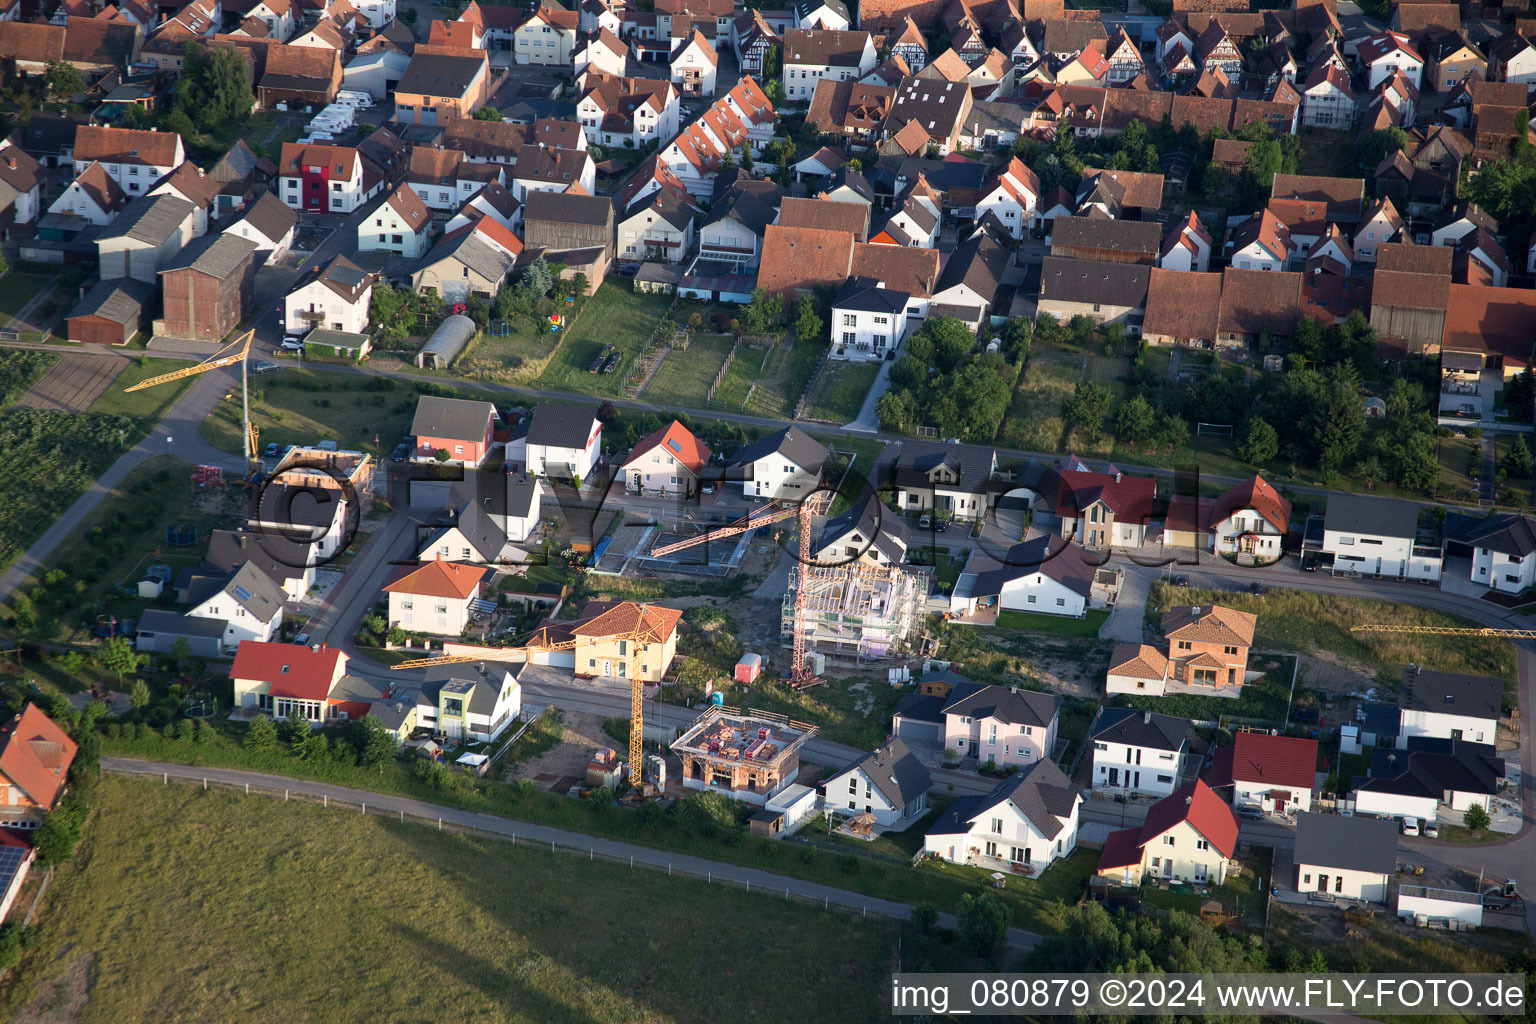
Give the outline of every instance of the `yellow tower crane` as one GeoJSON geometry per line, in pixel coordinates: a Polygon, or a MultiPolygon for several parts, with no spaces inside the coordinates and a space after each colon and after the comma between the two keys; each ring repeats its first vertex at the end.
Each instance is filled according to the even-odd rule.
{"type": "Polygon", "coordinates": [[[1457,636],[1517,639],[1536,639],[1536,630],[1526,629],[1501,629],[1481,627],[1408,626],[1383,624],[1367,624],[1351,627],[1351,632],[1378,632],[1425,635],[1457,636]]]}
{"type": "Polygon", "coordinates": [[[196,365],[151,377],[125,389],[126,392],[134,392],[239,363],[241,367],[242,421],[247,468],[254,466],[258,449],[259,429],[251,422],[249,412],[248,371],[247,359],[254,336],[254,330],[250,330],[216,352],[208,359],[196,365]]]}
{"type": "MultiPolygon", "coordinates": [[[[629,678],[631,703],[630,730],[628,749],[630,779],[637,793],[642,793],[643,715],[644,679],[634,671],[639,656],[647,652],[652,644],[664,645],[666,640],[658,623],[651,621],[647,606],[642,604],[634,628],[603,637],[603,641],[619,643],[622,673],[629,678]]],[[[498,653],[507,656],[496,660],[513,660],[519,653],[526,660],[531,654],[573,650],[582,643],[583,639],[551,640],[549,627],[542,627],[534,632],[522,646],[502,648],[498,653]]],[[[391,666],[393,670],[405,670],[492,660],[482,653],[477,655],[452,655],[407,661],[391,666]]]]}

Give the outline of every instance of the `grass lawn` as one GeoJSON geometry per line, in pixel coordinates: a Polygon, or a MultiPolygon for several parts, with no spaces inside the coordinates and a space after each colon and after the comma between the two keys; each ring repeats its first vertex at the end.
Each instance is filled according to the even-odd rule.
{"type": "Polygon", "coordinates": [[[707,392],[732,348],[733,339],[722,335],[696,335],[691,338],[687,351],[681,351],[675,348],[668,354],[641,395],[644,400],[666,407],[701,409],[708,407],[707,392]]]}
{"type": "Polygon", "coordinates": [[[1374,671],[1379,682],[1395,690],[1404,666],[1411,662],[1444,671],[1497,676],[1506,681],[1506,706],[1512,701],[1515,660],[1513,645],[1473,638],[1386,633],[1351,633],[1352,626],[1375,623],[1401,625],[1470,626],[1475,624],[1453,615],[1409,605],[1275,588],[1262,595],[1173,588],[1159,581],[1153,585],[1148,604],[1149,618],[1154,620],[1168,606],[1218,603],[1258,615],[1254,647],[1261,649],[1291,651],[1303,654],[1328,653],[1358,662],[1368,671],[1374,671]]]}
{"type": "Polygon", "coordinates": [[[460,359],[458,369],[469,373],[482,368],[489,370],[491,378],[508,377],[534,377],[541,373],[562,339],[558,334],[539,329],[525,316],[496,322],[497,330],[507,330],[505,334],[480,333],[460,359]]]}
{"type": "Polygon", "coordinates": [[[1440,483],[1458,496],[1476,497],[1478,486],[1468,471],[1475,465],[1481,468],[1480,441],[1464,438],[1451,437],[1437,439],[1437,454],[1440,465],[1440,483]]]}
{"type": "Polygon", "coordinates": [[[999,628],[1023,631],[1052,633],[1060,636],[1097,637],[1100,629],[1110,614],[1109,610],[1099,609],[1086,610],[1083,619],[1011,610],[1000,610],[997,622],[999,628]]]}
{"type": "Polygon", "coordinates": [[[1151,711],[1203,721],[1219,721],[1224,715],[1276,723],[1285,723],[1290,700],[1293,659],[1254,653],[1250,658],[1250,668],[1265,670],[1265,674],[1256,682],[1245,685],[1237,698],[1188,693],[1167,694],[1161,697],[1124,697],[1125,704],[1138,710],[1151,711]]]}
{"type": "Polygon", "coordinates": [[[734,963],[729,996],[739,1020],[815,1019],[831,1004],[842,1019],[873,1019],[883,1011],[897,925],[778,899],[498,841],[264,797],[108,778],[101,785],[79,862],[56,878],[36,937],[21,966],[22,981],[5,998],[12,1016],[49,980],[86,957],[92,958],[86,1021],[201,1020],[367,1022],[410,1019],[527,1022],[681,1021],[717,1018],[702,982],[734,963]],[[804,956],[807,948],[838,951],[835,972],[804,956]],[[750,926],[709,928],[710,942],[696,941],[705,921],[750,922],[750,926]]]}
{"type": "MultiPolygon", "coordinates": [[[[8,318],[14,316],[31,300],[39,293],[53,287],[56,279],[52,275],[18,271],[13,271],[0,278],[0,317],[8,318]]],[[[0,322],[0,327],[4,327],[4,322],[0,322]]]]}
{"type": "Polygon", "coordinates": [[[1063,424],[1060,414],[1062,403],[1072,395],[1076,384],[1081,378],[1081,359],[1059,349],[1043,347],[1030,355],[1015,391],[1009,410],[999,429],[997,441],[1004,446],[1029,451],[1055,452],[1062,442],[1063,424]]]}
{"type": "MultiPolygon", "coordinates": [[[[412,385],[387,378],[287,366],[281,371],[251,379],[251,417],[261,429],[261,443],[310,444],[326,439],[337,440],[342,448],[370,452],[376,456],[391,449],[409,428],[419,394],[412,385]],[[380,446],[372,444],[375,436],[380,437],[380,446]]],[[[227,452],[242,451],[240,432],[241,412],[238,388],[201,425],[203,439],[227,452]]]]}
{"type": "Polygon", "coordinates": [[[1266,946],[1278,950],[1297,950],[1303,962],[1316,950],[1322,950],[1331,970],[1413,974],[1498,972],[1510,969],[1509,959],[1529,950],[1529,938],[1522,933],[1496,927],[1458,934],[1451,942],[1444,935],[1398,925],[1394,919],[1380,917],[1359,927],[1363,934],[1358,938],[1346,938],[1341,919],[1318,918],[1278,902],[1271,904],[1266,946]]]}
{"type": "Polygon", "coordinates": [[[534,593],[539,585],[563,586],[567,582],[565,562],[556,561],[545,564],[530,564],[522,575],[504,576],[498,588],[503,591],[522,593],[534,593]]]}
{"type": "Polygon", "coordinates": [[[668,297],[632,291],[632,283],[607,280],[587,301],[573,327],[567,332],[536,382],[540,387],[577,391],[585,394],[617,396],[622,393],[633,362],[656,329],[669,304],[668,297]],[[612,373],[595,375],[588,372],[589,366],[606,345],[615,346],[621,354],[617,367],[612,373]]]}
{"type": "Polygon", "coordinates": [[[829,365],[819,380],[806,410],[807,418],[826,421],[842,425],[857,417],[880,372],[881,364],[848,362],[829,365]]]}
{"type": "Polygon", "coordinates": [[[88,641],[98,615],[109,614],[136,619],[147,607],[169,607],[163,603],[122,595],[121,587],[134,583],[152,563],[168,564],[172,569],[199,564],[207,549],[207,538],[212,529],[237,523],[245,495],[229,487],[200,493],[190,482],[191,465],[175,457],[160,455],[147,460],[129,473],[56,550],[44,568],[43,577],[60,570],[64,577],[38,588],[35,579],[29,593],[38,613],[37,626],[25,634],[29,640],[88,641]],[[166,526],[183,522],[193,523],[199,529],[199,544],[186,548],[169,548],[163,540],[166,526]]]}
{"type": "Polygon", "coordinates": [[[1302,128],[1299,133],[1301,153],[1298,169],[1299,174],[1344,177],[1358,177],[1360,173],[1356,151],[1356,139],[1351,133],[1318,128],[1302,128]]]}
{"type": "Polygon", "coordinates": [[[197,377],[189,377],[128,394],[125,389],[151,377],[189,366],[184,360],[142,358],[142,366],[139,360],[129,362],[111,385],[93,403],[88,411],[94,414],[130,416],[140,421],[146,434],[196,381],[197,377]]]}
{"type": "Polygon", "coordinates": [[[799,342],[792,346],[780,345],[769,348],[741,347],[710,408],[780,418],[789,418],[826,348],[823,343],[799,342]]]}

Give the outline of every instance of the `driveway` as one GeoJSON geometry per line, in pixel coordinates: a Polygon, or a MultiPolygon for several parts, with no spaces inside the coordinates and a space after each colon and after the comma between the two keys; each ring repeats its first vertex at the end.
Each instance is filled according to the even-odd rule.
{"type": "Polygon", "coordinates": [[[1157,574],[1156,570],[1138,566],[1126,566],[1114,608],[1100,630],[1099,638],[1122,643],[1141,643],[1143,639],[1143,624],[1152,581],[1157,574]]]}

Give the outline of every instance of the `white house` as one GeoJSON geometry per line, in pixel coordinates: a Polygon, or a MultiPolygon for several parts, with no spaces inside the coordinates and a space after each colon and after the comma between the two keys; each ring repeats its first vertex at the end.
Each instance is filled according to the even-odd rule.
{"type": "Polygon", "coordinates": [[[601,424],[590,407],[547,403],[538,406],[534,411],[526,439],[526,466],[529,474],[586,480],[592,478],[601,452],[601,424]]]}
{"type": "Polygon", "coordinates": [[[516,63],[570,66],[579,24],[579,13],[541,5],[534,9],[523,23],[513,30],[514,59],[516,63]]]}
{"type": "Polygon", "coordinates": [[[297,215],[271,192],[264,192],[226,231],[253,242],[257,247],[256,257],[269,265],[279,263],[291,248],[297,223],[297,215]]]}
{"type": "Polygon", "coordinates": [[[813,539],[812,558],[819,564],[843,564],[857,562],[873,566],[897,566],[904,561],[910,538],[905,522],[902,518],[891,513],[872,494],[868,494],[844,513],[826,521],[817,537],[813,539]]]}
{"type": "Polygon", "coordinates": [[[430,249],[431,235],[431,214],[417,193],[409,185],[401,184],[370,213],[360,221],[357,229],[359,252],[366,252],[383,250],[411,259],[420,259],[430,249]]]}
{"type": "MultiPolygon", "coordinates": [[[[896,458],[891,462],[888,476],[899,510],[908,515],[930,511],[944,517],[966,520],[980,519],[991,506],[998,469],[995,449],[984,446],[915,440],[909,440],[896,447],[896,458]]],[[[882,465],[890,451],[889,447],[881,456],[882,465]]]]}
{"type": "Polygon", "coordinates": [[[605,27],[586,37],[580,42],[573,54],[574,73],[578,78],[587,72],[592,71],[617,78],[622,78],[626,72],[628,49],[614,32],[605,27]]]}
{"type": "Polygon", "coordinates": [[[1297,816],[1293,857],[1296,874],[1294,885],[1299,893],[1326,893],[1336,897],[1380,903],[1386,903],[1391,878],[1396,874],[1397,832],[1396,823],[1357,816],[1350,817],[1304,812],[1297,816]]]}
{"type": "Polygon", "coordinates": [[[1211,530],[1216,553],[1264,564],[1278,560],[1282,556],[1284,539],[1289,529],[1292,505],[1260,476],[1256,475],[1248,480],[1231,488],[1217,499],[1211,514],[1211,530]]]}
{"type": "Polygon", "coordinates": [[[1332,572],[1437,582],[1442,572],[1442,555],[1439,547],[1416,546],[1418,507],[1408,502],[1334,493],[1329,498],[1324,521],[1323,553],[1333,555],[1332,572]]]}
{"type": "Polygon", "coordinates": [[[870,32],[854,30],[813,30],[790,28],[784,34],[782,70],[785,95],[790,102],[809,102],[814,95],[817,82],[825,78],[832,81],[845,81],[861,78],[873,70],[878,60],[870,32]]]}
{"type": "Polygon", "coordinates": [[[1232,267],[1245,270],[1284,271],[1293,251],[1293,244],[1289,230],[1273,213],[1266,209],[1256,213],[1238,227],[1230,243],[1232,250],[1230,257],[1232,267]]]}
{"type": "Polygon", "coordinates": [[[365,333],[368,323],[374,275],[362,270],[344,256],[337,255],[320,272],[308,278],[286,296],[284,302],[284,331],[290,335],[302,335],[317,327],[357,334],[365,333]]]}
{"type": "Polygon", "coordinates": [[[1188,737],[1193,724],[1186,719],[1128,708],[1103,707],[1088,738],[1092,746],[1091,788],[1105,792],[1163,797],[1172,793],[1177,786],[1189,752],[1188,737]]]}
{"type": "Polygon", "coordinates": [[[188,617],[223,621],[225,625],[222,641],[225,650],[232,650],[247,641],[265,642],[271,639],[281,622],[285,591],[252,562],[248,562],[230,574],[222,577],[209,577],[191,593],[190,607],[185,613],[188,617]]]}
{"type": "Polygon", "coordinates": [[[508,187],[500,181],[489,181],[473,195],[443,227],[443,234],[450,234],[462,227],[471,227],[483,217],[488,217],[515,235],[519,234],[522,221],[521,206],[508,187]]]}
{"type": "Polygon", "coordinates": [[[840,0],[800,0],[793,7],[794,27],[803,29],[848,30],[852,25],[848,9],[840,0]]]}
{"type": "Polygon", "coordinates": [[[930,829],[924,840],[924,852],[952,863],[1042,871],[1058,858],[1068,856],[1075,850],[1082,796],[1053,761],[1043,759],[999,784],[987,795],[956,798],[930,829]]]}
{"type": "Polygon", "coordinates": [[[261,21],[267,26],[269,38],[281,42],[287,40],[293,33],[296,27],[293,7],[289,0],[260,0],[257,4],[245,12],[245,17],[253,17],[261,21]]]}
{"type": "Polygon", "coordinates": [[[1528,90],[1536,81],[1536,49],[1519,32],[1511,30],[1490,43],[1487,48],[1490,76],[1492,80],[1527,84],[1528,90]]]}
{"type": "Polygon", "coordinates": [[[1470,547],[1472,554],[1471,581],[1504,593],[1518,594],[1536,584],[1536,521],[1521,514],[1503,513],[1481,520],[1452,538],[1453,542],[1470,547]]]}
{"type": "Polygon", "coordinates": [[[1375,263],[1379,245],[1397,240],[1406,229],[1406,224],[1390,198],[1384,197],[1372,204],[1361,218],[1361,223],[1352,240],[1352,248],[1357,262],[1375,263]]]}
{"type": "Polygon", "coordinates": [[[1499,678],[1432,671],[1416,664],[1405,669],[1399,692],[1400,725],[1397,745],[1403,748],[1412,737],[1427,737],[1462,740],[1479,744],[1494,744],[1503,698],[1503,683],[1499,678]]]}
{"type": "Polygon", "coordinates": [[[494,662],[479,666],[466,665],[429,669],[416,701],[417,726],[431,729],[453,741],[492,742],[516,721],[521,710],[521,686],[511,670],[494,662]]]}
{"type": "Polygon", "coordinates": [[[728,469],[740,474],[744,496],[767,500],[804,498],[817,488],[828,450],[798,427],[791,426],[768,435],[738,451],[727,464],[728,469]]]}
{"type": "Polygon", "coordinates": [[[675,419],[669,424],[638,441],[621,467],[620,473],[627,491],[638,494],[692,495],[698,493],[700,477],[708,465],[712,451],[675,419]]]}
{"type": "Polygon", "coordinates": [[[76,165],[83,166],[96,161],[129,197],[146,194],[152,186],[185,161],[185,149],[180,135],[176,133],[87,125],[76,127],[73,158],[76,165]]]}
{"type": "Polygon", "coordinates": [[[940,204],[929,195],[909,194],[899,207],[891,211],[884,220],[872,223],[870,231],[870,242],[877,244],[890,244],[911,247],[936,248],[941,224],[940,204]]]}
{"type": "Polygon", "coordinates": [[[1245,731],[1235,734],[1233,746],[1220,748],[1215,755],[1211,774],[1214,786],[1230,780],[1232,787],[1231,803],[1235,809],[1260,808],[1264,813],[1287,814],[1310,811],[1317,782],[1318,742],[1312,739],[1245,731]]]}
{"type": "Polygon", "coordinates": [[[1089,605],[1096,563],[1075,540],[1038,536],[1008,549],[1000,562],[974,549],[953,590],[950,609],[966,616],[1006,610],[1021,611],[1081,618],[1089,605]]]}
{"type": "Polygon", "coordinates": [[[128,197],[99,162],[93,162],[83,170],[48,207],[48,213],[80,217],[92,225],[105,226],[127,203],[128,197]]]}
{"type": "Polygon", "coordinates": [[[687,36],[676,42],[670,57],[670,79],[685,96],[714,96],[718,59],[715,49],[697,28],[693,28],[687,36]]]}
{"type": "Polygon", "coordinates": [[[582,77],[576,114],[589,144],[602,146],[637,149],[654,140],[665,142],[677,134],[680,121],[680,92],[672,82],[649,79],[614,77],[598,71],[590,71],[582,77]]]}
{"type": "Polygon", "coordinates": [[[905,312],[909,297],[908,293],[880,287],[879,283],[867,278],[850,278],[838,292],[832,304],[832,325],[833,346],[830,353],[832,359],[860,362],[880,362],[901,343],[907,324],[905,312]]]}
{"type": "Polygon", "coordinates": [[[395,578],[382,588],[387,595],[389,624],[406,630],[456,638],[469,626],[473,602],[480,599],[482,583],[487,571],[484,566],[434,559],[414,568],[404,567],[395,578]]]}
{"type": "Polygon", "coordinates": [[[1131,885],[1139,884],[1144,877],[1216,885],[1223,883],[1237,844],[1238,823],[1231,809],[1202,781],[1196,779],[1151,806],[1141,827],[1114,831],[1106,838],[1099,863],[1099,873],[1131,885]]]}
{"type": "Polygon", "coordinates": [[[977,221],[992,212],[1015,239],[1023,238],[1035,218],[1040,198],[1040,186],[1038,176],[1017,157],[1012,157],[1008,163],[983,185],[975,207],[977,221]]]}
{"type": "Polygon", "coordinates": [[[1500,791],[1507,769],[1493,744],[1421,736],[1408,739],[1406,749],[1378,746],[1372,751],[1368,777],[1356,778],[1353,793],[1356,816],[1373,815],[1384,818],[1417,818],[1430,823],[1438,820],[1440,806],[1463,812],[1474,805],[1488,811],[1492,798],[1500,791]]]}
{"type": "Polygon", "coordinates": [[[1159,255],[1158,266],[1164,269],[1198,272],[1208,272],[1212,238],[1193,209],[1185,219],[1170,229],[1166,235],[1159,255]]]}
{"type": "Polygon", "coordinates": [[[1357,55],[1360,63],[1367,71],[1366,88],[1371,91],[1398,71],[1402,71],[1416,89],[1422,89],[1424,61],[1405,34],[1388,30],[1374,34],[1358,44],[1357,55]]]}
{"type": "Polygon", "coordinates": [[[928,811],[926,795],[932,783],[929,772],[901,739],[892,739],[837,771],[824,781],[825,809],[849,817],[863,813],[873,814],[879,827],[903,831],[928,811]]]}
{"type": "Polygon", "coordinates": [[[1328,63],[1315,68],[1303,84],[1301,122],[1303,126],[1347,131],[1353,128],[1359,102],[1351,87],[1347,73],[1328,63]]]}
{"type": "Polygon", "coordinates": [[[1051,757],[1056,744],[1060,696],[990,684],[951,702],[943,708],[943,746],[958,752],[963,759],[974,759],[974,763],[992,763],[999,766],[1016,765],[1026,766],[1051,757]]]}
{"type": "Polygon", "coordinates": [[[667,187],[650,192],[638,199],[620,214],[616,226],[619,259],[634,261],[655,261],[681,264],[691,254],[695,234],[693,219],[695,207],[690,195],[684,190],[667,187]]]}

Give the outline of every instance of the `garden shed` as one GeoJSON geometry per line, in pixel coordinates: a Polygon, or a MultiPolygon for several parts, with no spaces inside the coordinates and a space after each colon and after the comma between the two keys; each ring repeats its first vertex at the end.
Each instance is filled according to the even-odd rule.
{"type": "Polygon", "coordinates": [[[454,314],[445,319],[428,340],[416,357],[416,365],[421,368],[436,369],[447,369],[477,334],[477,328],[473,320],[461,314],[454,314]]]}
{"type": "Polygon", "coordinates": [[[304,339],[306,358],[331,359],[361,363],[371,351],[371,339],[365,334],[319,328],[309,332],[304,339]]]}

